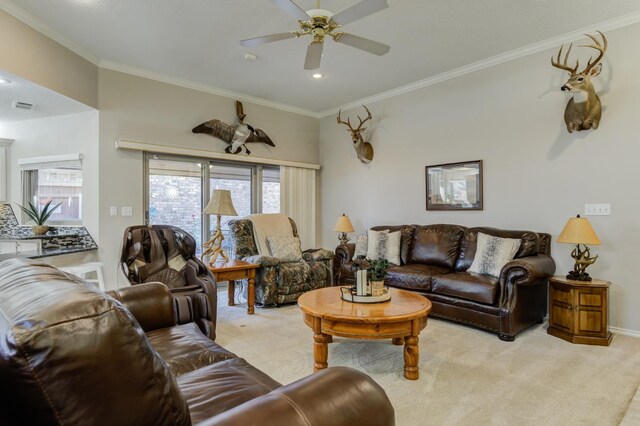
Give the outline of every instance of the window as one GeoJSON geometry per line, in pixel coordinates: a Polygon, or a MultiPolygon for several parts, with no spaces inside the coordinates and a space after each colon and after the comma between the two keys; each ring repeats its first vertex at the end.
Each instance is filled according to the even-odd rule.
{"type": "MultiPolygon", "coordinates": [[[[254,213],[278,213],[280,209],[280,167],[218,161],[211,161],[207,159],[147,154],[145,162],[147,187],[145,197],[148,224],[167,224],[179,227],[190,233],[197,241],[197,254],[201,253],[203,241],[208,241],[216,225],[216,217],[202,215],[203,206],[207,204],[213,189],[226,189],[231,191],[233,203],[239,218],[254,213]]],[[[223,248],[230,255],[232,251],[228,222],[238,217],[222,216],[221,227],[224,235],[223,248]]]]}
{"type": "Polygon", "coordinates": [[[53,205],[60,204],[47,221],[51,222],[72,223],[82,222],[82,188],[83,184],[80,155],[74,155],[72,160],[52,157],[52,161],[46,161],[47,158],[40,158],[35,161],[27,160],[19,160],[22,172],[22,203],[26,206],[29,202],[40,208],[50,201],[53,205]]]}

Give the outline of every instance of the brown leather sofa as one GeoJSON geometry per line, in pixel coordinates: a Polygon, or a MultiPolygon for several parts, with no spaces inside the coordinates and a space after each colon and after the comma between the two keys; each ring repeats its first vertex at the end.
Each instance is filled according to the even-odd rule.
{"type": "MultiPolygon", "coordinates": [[[[533,324],[541,322],[546,314],[548,278],[555,273],[555,263],[550,256],[550,234],[527,231],[513,231],[482,227],[469,228],[457,225],[438,224],[426,225],[376,226],[373,230],[401,231],[401,265],[389,267],[386,283],[391,286],[418,292],[429,298],[433,305],[430,315],[466,324],[497,333],[500,339],[512,342],[516,335],[533,324]],[[521,245],[514,259],[503,267],[499,277],[475,274],[467,272],[475,256],[478,231],[496,237],[521,239],[521,245]]],[[[336,247],[335,275],[337,283],[353,283],[352,263],[356,244],[346,244],[336,247]]]]}
{"type": "Polygon", "coordinates": [[[216,302],[216,283],[211,273],[201,260],[196,257],[196,240],[189,234],[180,228],[169,225],[138,225],[125,228],[121,250],[120,271],[127,280],[133,285],[150,282],[161,282],[169,288],[174,299],[176,320],[179,325],[195,322],[204,334],[215,340],[216,302]]]}
{"type": "Polygon", "coordinates": [[[11,259],[0,264],[0,425],[188,425],[192,424],[213,425],[394,425],[394,411],[383,390],[365,374],[346,368],[331,368],[284,386],[204,336],[194,322],[176,326],[172,297],[164,284],[152,283],[128,287],[107,295],[90,284],[43,263],[31,260],[11,259]]]}

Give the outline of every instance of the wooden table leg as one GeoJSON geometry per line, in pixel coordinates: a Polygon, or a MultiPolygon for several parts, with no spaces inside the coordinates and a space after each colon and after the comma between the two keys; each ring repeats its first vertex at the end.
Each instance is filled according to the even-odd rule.
{"type": "Polygon", "coordinates": [[[404,338],[402,337],[392,338],[392,344],[397,345],[399,346],[404,344],[404,338]]]}
{"type": "Polygon", "coordinates": [[[255,294],[255,279],[253,273],[248,279],[248,288],[247,313],[250,314],[254,314],[255,294]]]}
{"type": "Polygon", "coordinates": [[[419,357],[418,336],[408,336],[404,338],[405,345],[404,348],[404,378],[411,380],[417,380],[419,377],[419,372],[418,365],[419,357]]]}
{"type": "Polygon", "coordinates": [[[235,302],[234,298],[235,294],[235,281],[233,280],[229,280],[227,285],[228,287],[228,306],[235,306],[235,302]]]}
{"type": "Polygon", "coordinates": [[[313,318],[314,344],[314,373],[320,370],[324,369],[328,367],[328,336],[321,332],[321,318],[313,318]]]}

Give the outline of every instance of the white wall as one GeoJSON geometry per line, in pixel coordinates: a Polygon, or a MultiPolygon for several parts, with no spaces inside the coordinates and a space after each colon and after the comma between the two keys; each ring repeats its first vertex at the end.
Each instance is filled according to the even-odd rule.
{"type": "MultiPolygon", "coordinates": [[[[100,258],[105,264],[105,278],[110,289],[125,283],[116,281],[117,264],[120,257],[120,247],[124,229],[128,226],[144,224],[143,203],[143,156],[141,152],[117,150],[114,145],[117,139],[223,152],[226,143],[207,135],[193,134],[191,129],[205,121],[216,118],[232,123],[235,116],[235,100],[101,68],[99,75],[100,147],[100,258]],[[133,217],[109,216],[109,206],[133,206],[133,217]]],[[[296,114],[244,102],[245,121],[250,124],[267,132],[276,145],[275,149],[262,144],[251,144],[252,157],[277,159],[311,163],[319,163],[318,120],[296,114]]]]}
{"type": "MultiPolygon", "coordinates": [[[[550,66],[549,59],[555,50],[536,54],[369,105],[374,118],[367,133],[375,149],[375,157],[371,165],[363,165],[357,159],[345,128],[336,124],[334,116],[322,119],[320,125],[321,240],[324,247],[335,248],[337,240],[332,228],[338,215],[344,212],[349,215],[358,233],[374,225],[413,223],[421,224],[444,223],[532,230],[551,233],[555,239],[570,216],[583,212],[585,203],[612,203],[612,216],[588,217],[603,243],[592,250],[601,256],[589,270],[592,276],[612,281],[611,296],[611,325],[640,332],[640,290],[635,269],[640,232],[640,198],[636,192],[640,151],[637,124],[640,113],[640,57],[637,46],[640,35],[640,24],[607,33],[609,44],[603,71],[596,83],[605,108],[599,130],[568,134],[563,123],[564,106],[568,98],[559,91],[567,74],[550,66]],[[426,212],[425,207],[425,166],[435,164],[484,159],[484,212],[426,212]]],[[[570,246],[554,244],[552,252],[558,266],[556,274],[564,274],[573,266],[570,246]]],[[[363,110],[345,111],[362,115],[363,110]]]]}

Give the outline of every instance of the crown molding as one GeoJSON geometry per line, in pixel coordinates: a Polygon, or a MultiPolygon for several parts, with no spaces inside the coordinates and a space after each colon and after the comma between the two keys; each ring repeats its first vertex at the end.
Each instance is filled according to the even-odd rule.
{"type": "Polygon", "coordinates": [[[319,119],[336,114],[340,109],[347,110],[356,108],[363,104],[368,104],[380,101],[411,92],[455,78],[559,46],[564,43],[573,42],[584,38],[584,33],[599,30],[605,32],[640,23],[640,11],[634,12],[594,24],[575,31],[551,38],[484,59],[449,71],[351,102],[320,112],[292,106],[274,101],[170,76],[102,59],[77,44],[52,28],[39,19],[15,4],[10,0],[0,0],[0,8],[11,15],[97,66],[103,68],[125,73],[198,91],[243,101],[284,111],[319,119]]]}
{"type": "Polygon", "coordinates": [[[99,57],[87,50],[52,28],[41,20],[9,0],[0,0],[0,8],[17,19],[78,55],[97,66],[100,60],[99,57]]]}
{"type": "Polygon", "coordinates": [[[289,112],[307,116],[314,118],[320,118],[318,113],[310,110],[304,109],[273,101],[237,92],[227,90],[195,82],[187,79],[183,79],[130,66],[107,60],[101,60],[98,67],[128,74],[194,90],[237,100],[289,112]]]}
{"type": "Polygon", "coordinates": [[[356,108],[364,104],[368,104],[380,101],[411,92],[474,72],[537,53],[585,38],[584,33],[591,32],[598,30],[605,32],[640,23],[640,10],[574,31],[500,54],[430,77],[355,101],[316,114],[321,118],[337,114],[339,110],[348,110],[356,108]]]}

